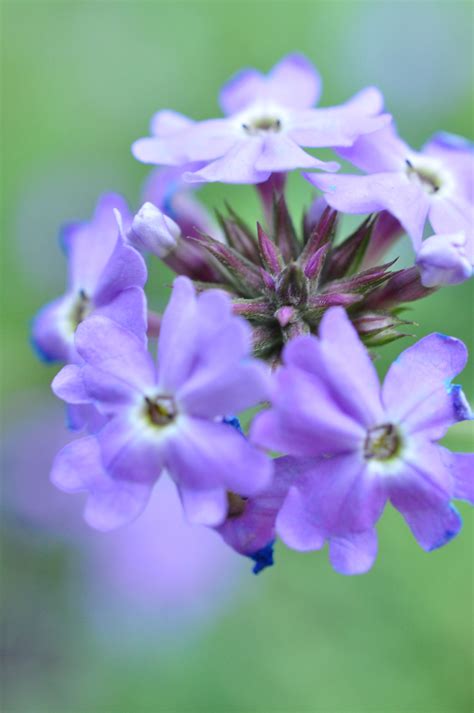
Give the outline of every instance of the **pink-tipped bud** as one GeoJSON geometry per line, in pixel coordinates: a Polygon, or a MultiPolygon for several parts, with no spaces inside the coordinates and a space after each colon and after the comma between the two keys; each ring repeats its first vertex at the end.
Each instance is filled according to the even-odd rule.
{"type": "Polygon", "coordinates": [[[163,213],[151,203],[147,202],[140,209],[133,219],[131,230],[129,231],[128,238],[129,242],[136,248],[142,251],[150,252],[160,258],[164,258],[177,247],[181,232],[179,227],[173,220],[163,213]]]}
{"type": "Polygon", "coordinates": [[[420,270],[422,284],[427,287],[458,284],[470,278],[473,273],[472,256],[468,255],[467,241],[464,232],[448,235],[435,235],[423,241],[422,245],[417,255],[416,262],[420,270]]]}

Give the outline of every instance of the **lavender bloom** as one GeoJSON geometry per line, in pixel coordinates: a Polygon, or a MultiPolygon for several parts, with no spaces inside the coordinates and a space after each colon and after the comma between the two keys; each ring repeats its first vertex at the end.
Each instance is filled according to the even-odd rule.
{"type": "Polygon", "coordinates": [[[143,288],[147,276],[146,267],[142,258],[134,248],[127,244],[117,225],[116,210],[122,215],[126,227],[130,219],[128,209],[122,197],[115,194],[106,194],[99,199],[93,218],[89,223],[75,224],[67,227],[63,236],[63,242],[68,260],[69,273],[67,290],[65,294],[44,307],[35,318],[32,331],[33,342],[40,354],[49,361],[77,362],[79,358],[74,345],[74,334],[78,325],[93,314],[111,318],[139,335],[146,331],[146,308],[143,288]]]}
{"type": "Polygon", "coordinates": [[[356,175],[341,175],[329,177],[318,174],[304,174],[309,181],[324,192],[327,202],[336,209],[350,213],[368,213],[386,210],[397,218],[411,238],[416,252],[420,249],[423,232],[427,218],[436,234],[449,234],[464,230],[470,236],[473,230],[474,166],[474,153],[466,143],[447,141],[446,134],[436,135],[418,152],[413,151],[406,143],[399,138],[393,126],[387,126],[380,130],[358,139],[352,147],[337,149],[340,155],[368,174],[364,176],[356,175]]]}
{"type": "Polygon", "coordinates": [[[449,235],[435,235],[423,241],[417,255],[416,262],[420,270],[422,284],[427,287],[459,284],[470,278],[473,272],[474,258],[474,243],[472,239],[468,240],[463,232],[449,235]]]}
{"type": "Polygon", "coordinates": [[[111,419],[97,434],[74,442],[60,452],[53,468],[52,480],[66,491],[89,491],[86,517],[93,526],[106,530],[135,518],[146,504],[153,486],[163,468],[168,470],[178,486],[185,511],[189,521],[215,525],[223,521],[227,512],[227,489],[249,496],[265,488],[271,479],[273,463],[231,427],[215,420],[219,416],[240,411],[266,398],[268,387],[266,366],[250,358],[251,330],[244,320],[232,315],[231,300],[222,292],[210,290],[197,296],[189,278],[181,277],[175,280],[171,299],[163,317],[158,345],[158,366],[154,364],[144,340],[105,317],[93,317],[81,324],[76,332],[76,346],[85,366],[69,365],[60,372],[52,384],[54,392],[69,403],[92,403],[111,419]]]}
{"type": "Polygon", "coordinates": [[[335,172],[340,166],[334,162],[323,162],[303,151],[301,147],[318,148],[336,146],[350,146],[362,134],[372,132],[389,122],[388,115],[380,115],[384,101],[376,88],[365,89],[344,104],[336,107],[317,109],[312,108],[319,98],[321,90],[321,80],[315,69],[306,58],[298,54],[290,54],[275,65],[267,76],[254,69],[241,70],[223,88],[220,95],[220,104],[227,118],[194,122],[178,114],[166,111],[156,114],[152,123],[152,137],[137,140],[132,147],[133,155],[144,163],[181,166],[196,162],[204,166],[186,173],[186,179],[193,182],[260,183],[265,181],[273,174],[299,168],[316,168],[335,172]]]}
{"type": "Polygon", "coordinates": [[[276,520],[276,531],[288,546],[302,551],[320,548],[329,540],[331,561],[336,570],[348,574],[363,572],[372,566],[377,550],[375,525],[388,501],[402,514],[420,545],[427,551],[442,546],[457,534],[461,526],[460,516],[450,503],[452,498],[463,498],[474,504],[474,454],[451,453],[437,444],[453,423],[472,416],[460,387],[451,384],[451,379],[464,368],[468,353],[461,341],[434,333],[405,350],[389,369],[382,388],[369,356],[342,308],[332,308],[324,316],[320,326],[320,337],[304,336],[294,339],[284,350],[284,366],[277,372],[271,409],[258,416],[251,431],[254,442],[305,459],[276,520]]]}

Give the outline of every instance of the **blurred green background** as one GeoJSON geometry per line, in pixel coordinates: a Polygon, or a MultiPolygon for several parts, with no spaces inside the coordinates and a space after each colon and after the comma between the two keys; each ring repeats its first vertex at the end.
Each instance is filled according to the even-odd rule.
{"type": "MultiPolygon", "coordinates": [[[[29,347],[29,321],[41,305],[62,292],[65,278],[63,258],[57,246],[57,229],[65,221],[90,217],[98,194],[111,189],[125,194],[136,209],[147,168],[132,160],[129,147],[134,139],[147,133],[148,120],[158,108],[172,108],[198,118],[216,115],[218,87],[235,71],[246,64],[266,70],[287,51],[303,51],[315,62],[324,78],[323,104],[339,103],[369,83],[380,87],[405,139],[416,147],[439,128],[472,138],[473,6],[470,2],[294,2],[103,2],[4,2],[2,8],[3,125],[2,130],[2,407],[5,432],[23,427],[33,413],[42,418],[33,400],[51,404],[48,385],[56,369],[38,363],[29,347]]],[[[2,554],[4,678],[2,710],[17,713],[194,713],[198,711],[244,713],[471,713],[473,704],[473,517],[463,503],[464,533],[446,548],[428,555],[419,549],[398,514],[388,511],[379,526],[380,554],[374,569],[364,577],[345,578],[332,572],[325,553],[302,555],[277,547],[277,566],[255,579],[236,555],[237,577],[231,593],[197,624],[176,626],[162,636],[138,609],[125,627],[118,608],[112,634],[99,636],[94,596],[81,594],[81,582],[96,575],[80,565],[70,545],[6,513],[2,554]]],[[[418,337],[435,330],[461,337],[473,348],[473,284],[443,290],[412,309],[418,337]]],[[[224,196],[253,221],[257,204],[250,187],[207,186],[200,194],[209,205],[221,206],[224,196]]],[[[291,202],[298,216],[311,197],[310,186],[296,175],[291,182],[291,202]]],[[[473,429],[462,423],[446,441],[455,450],[473,449],[473,429]]],[[[169,276],[154,268],[151,288],[158,307],[164,303],[169,276]]],[[[30,480],[47,488],[48,457],[36,466],[33,453],[30,480]]],[[[21,448],[49,449],[33,429],[26,432],[21,448]]],[[[385,349],[379,363],[381,373],[405,344],[401,341],[385,349]]],[[[469,396],[474,399],[473,365],[459,378],[469,396]]],[[[14,461],[2,475],[7,481],[16,477],[14,461]]],[[[112,587],[106,594],[111,608],[120,593],[112,587]]]]}

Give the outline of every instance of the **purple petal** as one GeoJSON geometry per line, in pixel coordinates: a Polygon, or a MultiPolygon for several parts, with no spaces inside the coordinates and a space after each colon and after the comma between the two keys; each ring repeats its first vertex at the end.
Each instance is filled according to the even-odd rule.
{"type": "Polygon", "coordinates": [[[288,135],[284,133],[268,133],[264,138],[262,150],[255,163],[255,170],[263,172],[284,172],[299,168],[318,168],[323,170],[335,172],[341,167],[337,162],[327,162],[321,161],[315,158],[301,149],[295,141],[288,135]]]}
{"type": "Polygon", "coordinates": [[[360,214],[386,210],[396,217],[415,242],[415,247],[420,243],[430,204],[429,195],[415,182],[410,180],[404,173],[398,173],[381,173],[364,176],[348,175],[342,175],[329,176],[322,174],[304,174],[309,181],[325,193],[326,200],[332,207],[344,212],[360,214]]]}
{"type": "Polygon", "coordinates": [[[109,303],[99,307],[94,312],[94,316],[108,318],[133,333],[146,345],[147,321],[147,305],[145,293],[141,287],[129,287],[116,295],[109,303]]]}
{"type": "Polygon", "coordinates": [[[150,131],[152,135],[161,137],[175,134],[185,129],[188,129],[196,123],[193,120],[183,114],[170,110],[163,110],[156,113],[153,117],[150,123],[150,131]]]}
{"type": "MultiPolygon", "coordinates": [[[[143,343],[143,339],[138,338],[135,334],[106,318],[93,316],[79,325],[76,334],[76,346],[79,353],[90,368],[84,376],[88,384],[94,370],[98,373],[96,379],[99,384],[102,378],[117,386],[121,393],[143,392],[155,384],[155,370],[153,362],[143,343]]],[[[96,393],[96,398],[108,400],[107,393],[108,387],[104,386],[104,393],[100,396],[96,393]]]]}
{"type": "Polygon", "coordinates": [[[451,468],[455,483],[454,490],[454,498],[464,500],[474,505],[474,453],[451,453],[451,468]]]}
{"type": "Polygon", "coordinates": [[[264,138],[258,136],[252,136],[236,140],[223,156],[210,163],[204,168],[196,172],[185,174],[186,179],[192,182],[205,182],[242,183],[250,184],[264,182],[269,176],[271,171],[258,171],[255,167],[256,163],[262,152],[264,138]]]}
{"type": "Polygon", "coordinates": [[[329,554],[331,563],[334,569],[341,574],[348,575],[362,574],[370,570],[373,565],[377,555],[378,545],[376,530],[368,530],[367,532],[352,534],[344,538],[332,538],[329,543],[329,554]]]}
{"type": "Polygon", "coordinates": [[[46,305],[37,313],[32,325],[32,343],[41,358],[47,361],[59,361],[66,362],[75,360],[77,357],[74,345],[74,332],[75,326],[73,322],[74,296],[69,293],[46,305]]]}
{"type": "Polygon", "coordinates": [[[438,133],[431,138],[428,143],[423,146],[422,153],[428,156],[432,156],[440,160],[445,168],[454,177],[456,184],[456,193],[461,195],[464,199],[472,203],[474,200],[474,157],[473,144],[464,138],[444,133],[438,133]]]}
{"type": "Polygon", "coordinates": [[[237,113],[256,101],[271,101],[286,106],[302,109],[312,106],[318,101],[321,90],[321,79],[311,62],[301,54],[294,53],[287,56],[274,66],[270,73],[266,76],[254,69],[246,69],[239,72],[226,83],[221,91],[219,101],[224,113],[229,114],[237,113]]]}
{"type": "Polygon", "coordinates": [[[158,346],[158,381],[164,389],[173,392],[187,379],[195,357],[195,352],[194,348],[197,337],[197,323],[196,319],[197,307],[195,290],[191,281],[185,277],[179,277],[174,280],[172,293],[169,302],[163,315],[158,346]]]}
{"type": "Polygon", "coordinates": [[[133,156],[142,163],[159,165],[178,166],[183,165],[187,163],[187,158],[183,151],[183,143],[173,135],[173,136],[161,138],[149,137],[142,138],[137,140],[133,143],[131,148],[133,156]]]}
{"type": "Polygon", "coordinates": [[[422,431],[425,435],[433,440],[441,438],[452,424],[466,416],[459,407],[461,395],[457,389],[451,385],[452,378],[462,371],[467,361],[467,349],[462,342],[454,338],[439,334],[431,334],[407,349],[393,362],[386,376],[382,389],[382,399],[391,419],[403,423],[403,427],[409,432],[422,431]]]}
{"type": "Polygon", "coordinates": [[[89,403],[85,404],[69,404],[67,407],[67,424],[69,429],[73,431],[79,431],[86,430],[88,433],[93,434],[99,431],[104,426],[108,419],[105,415],[99,412],[93,404],[89,403]]]}
{"type": "Polygon", "coordinates": [[[454,480],[442,449],[424,440],[413,441],[409,449],[402,456],[404,461],[402,471],[388,480],[389,497],[394,506],[404,517],[418,542],[424,549],[429,550],[440,547],[456,535],[462,525],[457,512],[449,505],[454,491],[454,480]]]}
{"type": "Polygon", "coordinates": [[[83,289],[88,296],[94,295],[101,276],[115,248],[119,232],[114,212],[118,211],[123,217],[126,224],[130,221],[130,216],[127,205],[121,196],[114,194],[105,194],[98,201],[93,219],[88,223],[79,224],[67,230],[63,240],[68,256],[70,285],[73,291],[77,293],[83,289]]]}
{"type": "Polygon", "coordinates": [[[472,276],[474,259],[469,260],[466,249],[466,237],[464,232],[445,235],[436,235],[424,240],[417,255],[416,262],[420,270],[422,284],[426,287],[460,284],[472,276]]]}
{"type": "Polygon", "coordinates": [[[248,555],[258,551],[275,539],[275,523],[277,514],[286,496],[291,482],[299,475],[301,459],[295,459],[291,457],[282,457],[274,460],[275,471],[273,480],[270,486],[262,492],[255,496],[246,500],[241,514],[231,514],[218,529],[227,544],[241,554],[248,555]]]}
{"type": "Polygon", "coordinates": [[[133,286],[142,287],[145,285],[147,278],[147,269],[143,258],[136,249],[131,246],[126,244],[121,236],[118,236],[114,249],[99,279],[94,295],[94,301],[99,306],[111,301],[119,292],[133,286]]]}
{"type": "Polygon", "coordinates": [[[406,168],[405,160],[412,152],[408,145],[397,136],[395,124],[391,123],[377,131],[361,136],[351,147],[337,148],[337,154],[366,173],[404,172],[406,168]]]}
{"type": "Polygon", "coordinates": [[[185,488],[211,490],[222,487],[244,495],[252,495],[264,489],[270,483],[273,471],[273,463],[266,455],[253,446],[239,433],[228,424],[183,417],[175,434],[166,441],[166,465],[176,482],[185,488]]]}
{"type": "Polygon", "coordinates": [[[71,443],[61,450],[54,461],[51,477],[53,483],[60,489],[70,493],[87,492],[88,496],[84,516],[89,525],[99,530],[106,531],[114,529],[132,521],[144,510],[151,493],[151,487],[147,484],[130,483],[122,481],[115,481],[103,470],[98,444],[94,437],[89,436],[71,443]]]}
{"type": "Polygon", "coordinates": [[[459,195],[454,194],[444,197],[438,197],[435,193],[435,197],[432,199],[429,214],[429,220],[435,232],[439,234],[447,234],[465,231],[467,236],[470,236],[469,246],[471,246],[469,259],[474,263],[474,242],[472,237],[473,233],[474,219],[474,209],[473,204],[459,195]]]}
{"type": "Polygon", "coordinates": [[[295,546],[295,537],[299,537],[300,548],[311,549],[311,542],[319,537],[323,539],[335,536],[345,536],[350,533],[362,532],[373,528],[382,513],[387,497],[386,489],[383,479],[374,476],[359,453],[350,453],[328,458],[307,460],[295,485],[291,488],[290,493],[277,518],[277,530],[281,538],[291,547],[295,546]],[[306,536],[308,545],[304,546],[306,536]]]}
{"type": "Polygon", "coordinates": [[[97,433],[97,438],[101,451],[104,468],[114,477],[118,479],[142,483],[154,483],[158,478],[162,470],[164,459],[164,443],[168,435],[166,427],[161,429],[148,424],[143,417],[135,411],[126,412],[113,418],[97,433]]]}
{"type": "Polygon", "coordinates": [[[359,102],[353,101],[337,107],[318,109],[310,109],[297,113],[292,117],[289,135],[298,144],[309,147],[337,147],[351,146],[362,134],[370,134],[384,127],[391,120],[388,114],[373,116],[361,112],[359,102]]]}
{"type": "Polygon", "coordinates": [[[212,527],[219,525],[225,519],[227,511],[227,497],[225,489],[222,487],[211,490],[193,489],[183,486],[179,488],[181,500],[186,517],[190,523],[204,525],[212,527]]]}
{"type": "Polygon", "coordinates": [[[272,399],[273,408],[256,416],[251,428],[251,437],[253,441],[267,448],[297,456],[319,456],[325,454],[339,453],[357,449],[365,437],[365,429],[349,415],[344,413],[335,401],[327,385],[299,369],[282,368],[276,373],[272,399]]]}
{"type": "Polygon", "coordinates": [[[90,402],[90,397],[85,388],[82,377],[82,369],[76,365],[65,365],[52,381],[52,389],[57,397],[71,404],[82,404],[90,402]]]}

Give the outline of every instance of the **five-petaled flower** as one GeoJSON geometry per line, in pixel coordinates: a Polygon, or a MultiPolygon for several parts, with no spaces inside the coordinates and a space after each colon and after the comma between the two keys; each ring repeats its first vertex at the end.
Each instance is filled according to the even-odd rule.
{"type": "Polygon", "coordinates": [[[177,485],[189,521],[215,525],[224,520],[228,509],[227,491],[235,491],[247,496],[255,494],[269,485],[273,469],[272,460],[222,420],[222,416],[256,405],[268,395],[268,375],[265,365],[250,358],[251,330],[242,318],[233,316],[230,299],[222,292],[209,290],[197,297],[189,278],[181,277],[175,280],[171,300],[164,314],[159,337],[157,366],[147,349],[146,340],[105,317],[92,317],[78,327],[75,345],[84,364],[65,366],[52,383],[55,393],[69,403],[80,404],[92,403],[110,419],[97,434],[71,443],[59,453],[53,468],[52,480],[66,491],[89,491],[89,499],[86,514],[90,523],[102,529],[109,529],[134,518],[145,506],[155,482],[165,467],[177,485]]]}
{"type": "Polygon", "coordinates": [[[186,174],[187,180],[196,182],[259,183],[266,181],[273,173],[285,172],[298,168],[315,168],[331,171],[337,170],[340,164],[319,160],[304,151],[302,147],[317,148],[352,145],[359,136],[377,130],[391,119],[382,113],[383,99],[379,91],[372,87],[365,89],[341,106],[325,108],[313,108],[321,93],[321,79],[312,64],[301,54],[290,54],[275,65],[267,76],[254,69],[242,70],[225,84],[220,94],[220,105],[226,117],[195,122],[174,112],[162,111],[154,116],[151,126],[152,137],[140,139],[133,144],[133,152],[136,158],[145,163],[188,167],[192,163],[199,164],[186,174]]]}
{"type": "Polygon", "coordinates": [[[437,443],[453,423],[471,417],[468,405],[459,386],[451,384],[451,379],[464,368],[467,357],[466,347],[459,340],[439,334],[431,334],[403,352],[390,368],[381,389],[374,365],[342,308],[336,307],[327,312],[320,326],[320,337],[304,336],[295,338],[284,350],[284,365],[277,374],[272,397],[272,408],[257,417],[251,432],[254,442],[296,457],[296,464],[290,460],[287,467],[299,471],[276,518],[276,531],[288,546],[301,551],[319,549],[329,540],[331,562],[338,571],[348,574],[363,572],[372,566],[377,550],[376,524],[388,500],[402,514],[420,545],[428,551],[442,546],[458,533],[462,521],[450,501],[459,497],[474,504],[474,454],[452,453],[437,443]]]}

